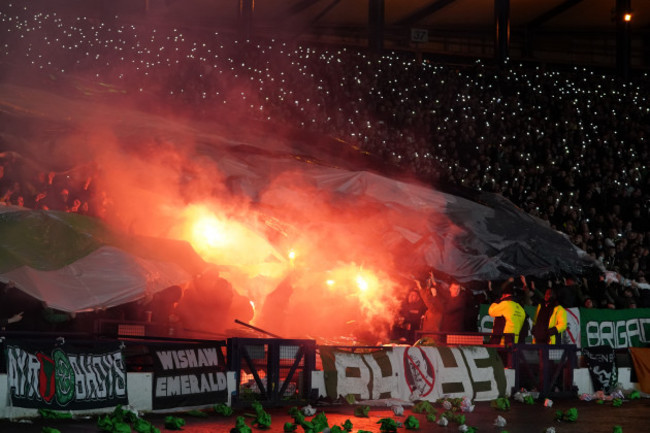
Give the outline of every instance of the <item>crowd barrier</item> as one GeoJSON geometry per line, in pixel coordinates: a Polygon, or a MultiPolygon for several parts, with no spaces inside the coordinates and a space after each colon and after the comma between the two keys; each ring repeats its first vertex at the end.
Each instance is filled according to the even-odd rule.
{"type": "Polygon", "coordinates": [[[577,366],[577,349],[575,345],[547,345],[517,344],[512,347],[512,364],[515,371],[515,382],[514,389],[537,389],[541,396],[555,398],[577,396],[577,388],[574,384],[573,372],[577,366]]]}
{"type": "MultiPolygon", "coordinates": [[[[108,412],[118,404],[127,404],[141,411],[166,412],[208,407],[221,403],[233,406],[246,406],[257,400],[268,406],[309,404],[322,397],[337,398],[353,395],[357,400],[391,398],[434,401],[443,396],[465,396],[478,401],[511,395],[522,388],[539,390],[541,396],[553,398],[575,396],[582,392],[593,392],[588,371],[578,366],[578,351],[575,345],[494,344],[494,335],[486,333],[436,333],[436,346],[319,346],[312,340],[268,338],[232,338],[221,340],[145,336],[131,328],[115,327],[115,335],[6,332],[2,334],[3,358],[0,364],[0,418],[36,417],[40,408],[71,411],[79,414],[108,412]]],[[[619,372],[619,381],[629,388],[635,387],[629,370],[619,372]]]]}
{"type": "Polygon", "coordinates": [[[232,338],[227,341],[228,353],[228,369],[237,373],[237,387],[232,398],[232,406],[248,405],[253,401],[262,401],[267,405],[289,405],[304,404],[315,397],[312,392],[312,373],[316,367],[316,343],[312,340],[270,339],[248,338],[232,338]]]}

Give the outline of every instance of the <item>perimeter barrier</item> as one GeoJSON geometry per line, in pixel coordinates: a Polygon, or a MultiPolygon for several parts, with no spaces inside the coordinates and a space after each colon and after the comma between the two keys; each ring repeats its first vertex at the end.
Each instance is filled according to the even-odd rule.
{"type": "Polygon", "coordinates": [[[227,340],[229,370],[237,372],[237,383],[236,392],[232,399],[232,406],[244,406],[249,405],[254,401],[259,401],[270,406],[306,404],[312,398],[312,373],[316,367],[316,344],[314,340],[286,339],[233,338],[227,340]]]}
{"type": "MultiPolygon", "coordinates": [[[[267,406],[303,405],[318,399],[318,383],[314,383],[314,373],[321,367],[317,358],[318,347],[315,340],[270,338],[238,338],[216,339],[180,338],[161,332],[164,336],[153,335],[157,324],[104,321],[96,325],[93,333],[2,332],[0,336],[8,341],[43,341],[55,347],[66,343],[89,346],[102,342],[120,345],[127,372],[152,373],[153,382],[153,409],[171,408],[176,401],[173,394],[183,387],[182,379],[189,377],[201,384],[208,380],[216,398],[223,400],[227,397],[233,407],[249,406],[256,400],[267,406]],[[225,396],[221,381],[227,371],[234,375],[235,385],[225,396]],[[180,388],[170,390],[174,385],[180,388]]],[[[521,389],[537,389],[543,397],[575,396],[577,391],[573,383],[574,369],[578,367],[576,345],[513,344],[513,334],[502,334],[462,332],[450,333],[419,332],[421,343],[443,347],[466,346],[482,346],[494,348],[507,368],[514,372],[513,393],[521,389]]],[[[360,353],[386,348],[381,346],[331,346],[341,350],[360,353]]],[[[6,373],[6,364],[2,361],[0,370],[6,373]]]]}
{"type": "Polygon", "coordinates": [[[450,346],[457,345],[477,345],[496,348],[502,359],[505,367],[515,370],[515,381],[512,392],[522,389],[537,389],[542,397],[571,397],[577,395],[577,390],[573,383],[573,372],[578,366],[576,345],[566,344],[549,345],[545,344],[538,344],[514,343],[514,334],[499,334],[475,332],[457,332],[453,333],[435,332],[425,332],[419,331],[418,335],[424,338],[428,337],[438,344],[450,346]]]}

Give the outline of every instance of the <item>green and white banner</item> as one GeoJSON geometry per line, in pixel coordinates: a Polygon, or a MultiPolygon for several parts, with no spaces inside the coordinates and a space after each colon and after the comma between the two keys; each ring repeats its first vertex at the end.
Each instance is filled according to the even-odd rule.
{"type": "Polygon", "coordinates": [[[359,400],[396,398],[410,401],[425,400],[433,402],[440,398],[467,397],[477,401],[489,401],[506,395],[506,380],[502,361],[495,349],[478,346],[444,347],[431,347],[427,346],[401,347],[385,348],[367,353],[354,353],[338,350],[332,347],[321,347],[320,352],[322,360],[327,394],[330,398],[344,397],[350,394],[359,400]]]}
{"type": "Polygon", "coordinates": [[[205,267],[205,263],[192,248],[190,244],[184,241],[137,236],[115,231],[101,220],[78,214],[55,211],[31,210],[13,206],[0,206],[0,282],[11,284],[35,299],[43,302],[49,307],[66,312],[78,312],[109,308],[135,301],[148,295],[152,295],[173,285],[184,284],[205,267]]]}
{"type": "Polygon", "coordinates": [[[81,346],[67,343],[62,346],[39,342],[5,341],[5,350],[7,377],[7,386],[12,405],[16,407],[61,410],[75,410],[90,409],[128,404],[127,387],[127,377],[123,354],[117,343],[99,342],[81,346]]]}
{"type": "Polygon", "coordinates": [[[623,309],[619,310],[601,309],[580,309],[581,332],[582,336],[581,343],[583,347],[590,347],[608,345],[616,349],[632,347],[646,347],[650,339],[650,309],[623,309]]]}

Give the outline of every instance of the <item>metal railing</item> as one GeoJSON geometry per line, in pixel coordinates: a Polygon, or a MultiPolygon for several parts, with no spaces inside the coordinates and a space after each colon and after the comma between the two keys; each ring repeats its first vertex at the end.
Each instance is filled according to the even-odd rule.
{"type": "Polygon", "coordinates": [[[254,401],[259,401],[266,405],[304,404],[310,399],[312,390],[311,376],[316,364],[316,343],[312,340],[281,339],[239,338],[229,338],[227,347],[228,357],[228,369],[237,373],[237,383],[236,392],[232,399],[232,406],[244,406],[249,405],[254,401]]]}
{"type": "Polygon", "coordinates": [[[573,384],[573,372],[577,365],[577,345],[520,344],[512,346],[512,365],[515,370],[515,378],[514,391],[524,388],[529,389],[536,388],[542,397],[565,397],[574,396],[578,393],[573,384]]]}

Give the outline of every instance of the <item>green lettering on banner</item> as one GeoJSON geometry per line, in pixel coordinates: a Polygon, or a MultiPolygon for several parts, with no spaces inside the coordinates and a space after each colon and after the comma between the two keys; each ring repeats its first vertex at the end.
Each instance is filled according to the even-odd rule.
{"type": "Polygon", "coordinates": [[[461,369],[460,368],[455,356],[457,348],[441,347],[437,347],[441,362],[444,369],[444,373],[437,374],[438,379],[441,383],[442,394],[463,394],[470,393],[472,390],[467,389],[462,380],[458,381],[448,380],[452,378],[466,379],[468,376],[464,362],[461,369]]]}
{"type": "Polygon", "coordinates": [[[360,355],[341,351],[331,347],[321,347],[320,350],[324,373],[326,389],[327,395],[335,398],[344,397],[349,394],[353,394],[358,399],[370,399],[370,385],[371,373],[366,364],[360,355]],[[350,377],[346,376],[346,371],[358,371],[360,375],[350,377]]]}
{"type": "Polygon", "coordinates": [[[472,399],[480,401],[485,400],[491,400],[495,398],[506,396],[507,383],[503,364],[501,359],[497,352],[494,348],[487,348],[479,346],[466,346],[460,348],[469,372],[473,387],[473,394],[472,399]]]}
{"type": "Polygon", "coordinates": [[[336,392],[338,380],[338,376],[335,364],[334,348],[324,346],[320,348],[320,354],[325,384],[326,392],[327,395],[334,399],[338,398],[336,392]]]}
{"type": "Polygon", "coordinates": [[[372,378],[370,390],[371,398],[376,398],[381,399],[394,397],[393,393],[395,392],[397,386],[396,379],[393,374],[393,370],[390,358],[387,354],[390,349],[384,349],[386,350],[377,351],[364,356],[364,360],[372,373],[372,378]]]}
{"type": "Polygon", "coordinates": [[[345,377],[361,377],[361,373],[360,368],[356,367],[346,367],[345,370],[345,377]]]}
{"type": "Polygon", "coordinates": [[[329,396],[344,397],[350,393],[358,399],[367,399],[392,398],[397,388],[397,382],[393,372],[393,367],[387,350],[383,349],[364,354],[357,354],[343,351],[330,347],[321,347],[321,356],[325,378],[326,391],[329,396]]]}

